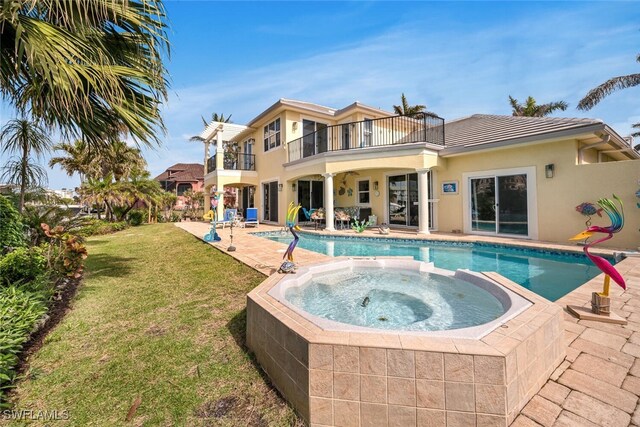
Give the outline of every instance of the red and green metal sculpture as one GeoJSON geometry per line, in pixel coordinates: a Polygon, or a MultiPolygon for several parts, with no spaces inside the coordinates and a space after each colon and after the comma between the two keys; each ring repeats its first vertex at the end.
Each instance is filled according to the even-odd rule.
{"type": "Polygon", "coordinates": [[[293,252],[299,241],[299,235],[295,232],[300,230],[297,224],[298,212],[301,208],[301,205],[296,205],[292,202],[288,206],[286,221],[286,226],[295,238],[290,244],[284,254],[283,259],[286,259],[281,265],[278,271],[280,273],[294,273],[296,268],[297,268],[294,262],[293,252]]]}
{"type": "Polygon", "coordinates": [[[570,240],[579,240],[588,239],[598,233],[606,235],[595,241],[586,243],[583,249],[586,255],[605,275],[603,287],[603,291],[597,295],[608,298],[610,289],[610,281],[611,279],[623,289],[626,289],[626,283],[622,276],[609,261],[602,257],[590,253],[589,250],[594,246],[610,239],[624,227],[624,215],[622,202],[614,193],[613,198],[619,205],[618,207],[613,200],[604,198],[597,201],[597,205],[607,214],[611,221],[611,225],[605,227],[597,226],[590,226],[583,232],[571,238],[570,240]]]}

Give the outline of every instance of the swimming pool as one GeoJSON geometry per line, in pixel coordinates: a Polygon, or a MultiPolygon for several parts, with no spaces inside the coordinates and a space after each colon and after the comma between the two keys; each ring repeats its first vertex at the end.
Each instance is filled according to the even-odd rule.
{"type": "MultiPolygon", "coordinates": [[[[449,270],[468,269],[478,272],[485,271],[495,271],[515,282],[550,300],[555,301],[600,273],[598,269],[581,253],[547,251],[481,243],[430,241],[418,241],[405,239],[334,236],[322,236],[302,232],[298,247],[331,256],[411,256],[417,260],[433,262],[436,267],[449,270]]],[[[288,244],[292,239],[291,233],[258,232],[253,235],[288,244]]]]}

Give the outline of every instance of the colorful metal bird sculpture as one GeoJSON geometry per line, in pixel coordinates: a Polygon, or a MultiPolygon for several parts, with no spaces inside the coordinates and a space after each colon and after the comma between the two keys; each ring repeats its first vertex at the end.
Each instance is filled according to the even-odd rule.
{"type": "Polygon", "coordinates": [[[599,296],[608,297],[610,288],[610,279],[624,289],[626,289],[626,284],[624,279],[620,273],[605,258],[591,254],[588,249],[596,245],[612,238],[614,234],[620,231],[624,225],[624,215],[622,202],[614,193],[613,198],[619,203],[619,207],[610,199],[604,198],[597,201],[598,206],[608,215],[611,221],[611,225],[606,227],[594,226],[590,226],[583,232],[571,238],[570,240],[580,240],[587,239],[597,233],[603,233],[607,236],[586,244],[583,249],[586,255],[605,275],[603,290],[599,296]]]}
{"type": "Polygon", "coordinates": [[[293,252],[299,241],[299,235],[295,232],[300,230],[299,226],[296,224],[299,210],[301,209],[301,205],[295,205],[292,201],[288,207],[286,221],[286,226],[295,238],[288,247],[283,256],[284,261],[278,271],[282,273],[293,273],[296,268],[293,257],[293,252]]]}
{"type": "Polygon", "coordinates": [[[211,202],[211,208],[203,217],[202,219],[210,221],[211,225],[210,231],[203,237],[206,242],[221,241],[220,236],[216,233],[217,217],[217,207],[221,196],[224,192],[216,192],[212,195],[211,202]]]}

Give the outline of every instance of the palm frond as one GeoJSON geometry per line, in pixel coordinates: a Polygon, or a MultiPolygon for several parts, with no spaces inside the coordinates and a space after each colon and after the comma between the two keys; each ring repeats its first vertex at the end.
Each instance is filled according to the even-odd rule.
{"type": "Polygon", "coordinates": [[[92,145],[105,144],[105,134],[115,129],[125,129],[136,142],[146,144],[159,143],[159,136],[165,129],[160,113],[160,103],[166,100],[168,83],[162,60],[165,53],[170,53],[166,32],[166,16],[161,0],[131,0],[124,2],[106,0],[84,1],[26,0],[0,2],[0,91],[17,110],[43,120],[46,125],[56,126],[65,138],[82,135],[92,145]]]}
{"type": "Polygon", "coordinates": [[[619,90],[640,85],[640,74],[633,74],[629,75],[615,77],[610,79],[588,92],[586,96],[579,102],[577,108],[580,110],[589,110],[599,103],[603,99],[610,94],[617,90],[619,90]]]}

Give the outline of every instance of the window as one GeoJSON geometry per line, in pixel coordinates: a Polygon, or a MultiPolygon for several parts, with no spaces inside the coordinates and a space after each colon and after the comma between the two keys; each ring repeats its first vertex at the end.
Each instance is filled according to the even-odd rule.
{"type": "Polygon", "coordinates": [[[360,205],[370,205],[370,180],[361,180],[363,181],[358,181],[357,186],[357,203],[360,205]]]}
{"type": "Polygon", "coordinates": [[[264,127],[264,150],[265,152],[270,150],[281,145],[280,124],[280,119],[278,118],[264,127]]]}
{"type": "Polygon", "coordinates": [[[177,196],[181,196],[187,191],[192,190],[192,185],[189,183],[179,183],[177,187],[177,196]]]}

